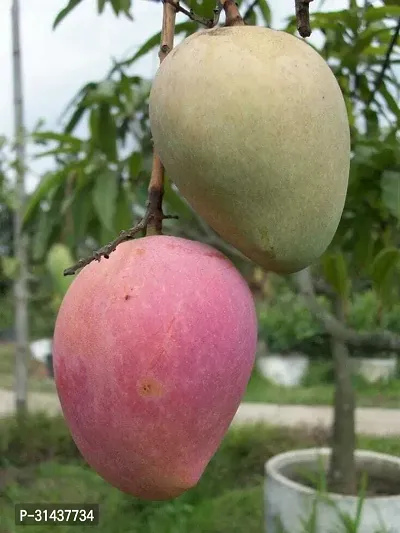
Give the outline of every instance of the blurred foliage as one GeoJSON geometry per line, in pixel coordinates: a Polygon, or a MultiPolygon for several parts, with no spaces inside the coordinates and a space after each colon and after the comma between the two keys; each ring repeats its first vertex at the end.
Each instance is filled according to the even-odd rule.
{"type": "MultiPolygon", "coordinates": [[[[267,301],[263,301],[258,304],[259,330],[259,338],[266,341],[271,352],[303,351],[312,357],[330,357],[330,340],[320,323],[309,310],[303,299],[299,299],[296,293],[288,284],[280,282],[272,297],[267,301]]],[[[400,303],[396,302],[392,305],[383,307],[378,293],[372,289],[355,292],[350,295],[347,310],[347,317],[348,325],[358,331],[377,331],[385,329],[400,333],[400,303]]],[[[326,309],[330,308],[330,299],[322,295],[317,297],[320,304],[326,309]]],[[[374,352],[362,352],[354,350],[353,355],[371,356],[374,352]]]]}
{"type": "MultiPolygon", "coordinates": [[[[349,188],[344,211],[336,236],[320,263],[314,267],[314,274],[349,301],[349,323],[358,329],[384,327],[399,331],[399,317],[395,304],[400,298],[400,115],[399,48],[400,8],[397,2],[357,2],[350,0],[347,9],[331,12],[310,10],[313,33],[321,38],[317,49],[330,65],[344,94],[351,128],[352,157],[349,188]],[[372,293],[374,304],[367,304],[372,293]]],[[[120,231],[133,225],[144,213],[152,156],[152,145],[148,113],[148,98],[151,82],[131,73],[137,60],[156,50],[160,42],[160,32],[143,43],[135,53],[113,64],[103,79],[87,82],[70,102],[63,115],[63,125],[60,131],[45,131],[40,123],[32,135],[41,157],[52,157],[54,170],[45,174],[29,200],[25,216],[25,225],[31,238],[30,259],[35,274],[31,286],[46,313],[57,306],[51,294],[58,283],[45,265],[49,251],[60,244],[69,248],[71,257],[81,257],[111,240],[120,231]],[[88,135],[77,135],[77,127],[84,125],[88,135]]],[[[284,350],[296,343],[313,338],[317,343],[326,341],[319,326],[290,290],[282,288],[282,301],[260,311],[260,334],[269,337],[271,349],[284,350]]],[[[165,232],[206,242],[226,253],[250,281],[253,266],[219,237],[191,208],[167,176],[165,196],[165,212],[179,215],[179,221],[165,221],[165,232]]],[[[12,195],[6,185],[5,170],[9,165],[0,148],[0,222],[5,229],[0,237],[2,256],[0,267],[0,292],[10,286],[12,266],[5,258],[12,259],[12,195]]],[[[238,2],[240,9],[249,24],[272,26],[273,14],[266,0],[255,3],[238,2]]],[[[117,16],[135,17],[132,0],[97,0],[98,13],[111,8],[117,16]]],[[[189,0],[181,4],[207,19],[213,15],[213,0],[189,0]]],[[[200,29],[195,22],[188,20],[176,25],[176,42],[200,29]]],[[[54,22],[56,26],[84,0],[69,0],[54,22]]],[[[283,30],[295,33],[295,19],[291,16],[283,30]]]]}
{"type": "MultiPolygon", "coordinates": [[[[400,270],[399,234],[400,204],[399,80],[395,67],[400,64],[399,46],[397,40],[400,17],[400,6],[391,3],[371,2],[360,5],[350,0],[348,9],[332,12],[312,12],[311,20],[314,33],[322,36],[322,44],[318,49],[331,67],[343,91],[349,115],[353,151],[349,189],[344,213],[336,236],[322,263],[322,272],[337,290],[348,296],[353,288],[351,279],[371,278],[383,302],[398,298],[400,270]]],[[[136,61],[159,46],[160,34],[155,34],[131,56],[114,63],[104,80],[87,82],[65,110],[63,131],[59,132],[37,131],[34,136],[37,143],[48,148],[41,155],[53,155],[56,169],[44,177],[31,199],[26,214],[26,223],[34,227],[34,255],[39,261],[54,242],[63,242],[71,248],[73,255],[80,256],[112,239],[119,231],[132,225],[133,220],[143,214],[151,165],[152,146],[148,115],[149,81],[129,73],[136,61]],[[87,124],[89,136],[84,139],[75,134],[78,124],[87,124]]],[[[179,214],[180,222],[165,222],[166,232],[209,242],[229,254],[218,237],[191,209],[171,182],[167,181],[165,200],[166,212],[179,214]]],[[[249,24],[271,25],[271,12],[267,3],[263,0],[248,7],[242,1],[239,5],[249,24]]],[[[203,17],[211,17],[214,4],[213,0],[198,0],[184,4],[203,17]]],[[[109,3],[117,14],[130,14],[131,0],[98,1],[99,14],[109,3]]],[[[200,28],[195,22],[189,20],[177,25],[176,34],[180,40],[200,28]]],[[[57,23],[81,2],[71,0],[57,18],[57,23]]],[[[291,16],[284,30],[295,33],[295,20],[291,16]]]]}

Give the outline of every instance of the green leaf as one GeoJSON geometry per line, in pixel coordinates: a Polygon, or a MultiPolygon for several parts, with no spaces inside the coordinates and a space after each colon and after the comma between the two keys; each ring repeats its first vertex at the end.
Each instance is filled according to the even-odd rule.
{"type": "Polygon", "coordinates": [[[267,1],[265,0],[259,0],[258,2],[258,6],[262,14],[266,26],[271,26],[272,20],[271,10],[267,1]]]}
{"type": "Polygon", "coordinates": [[[55,291],[59,297],[63,298],[68,290],[74,278],[70,276],[67,277],[63,275],[64,270],[74,264],[75,260],[72,255],[70,249],[61,243],[56,243],[49,250],[46,261],[46,267],[50,273],[55,291]]]}
{"type": "Polygon", "coordinates": [[[396,5],[377,7],[370,6],[364,13],[364,17],[366,21],[370,22],[387,18],[391,18],[395,19],[400,17],[400,5],[396,5]]]}
{"type": "Polygon", "coordinates": [[[14,257],[4,256],[1,259],[2,269],[5,276],[10,279],[16,279],[17,276],[19,272],[19,263],[18,259],[14,257]]]}
{"type": "Polygon", "coordinates": [[[381,181],[382,199],[384,204],[393,216],[395,216],[400,222],[400,171],[385,171],[382,175],[381,181]]]}
{"type": "Polygon", "coordinates": [[[62,20],[77,6],[81,3],[82,0],[70,0],[65,8],[60,11],[56,17],[53,23],[53,30],[57,27],[62,20]]]}
{"type": "Polygon", "coordinates": [[[130,175],[131,180],[133,180],[137,179],[142,168],[142,154],[139,152],[133,152],[129,158],[128,161],[129,177],[130,175]]]}
{"type": "Polygon", "coordinates": [[[118,193],[118,183],[116,174],[108,169],[96,177],[96,181],[92,193],[93,204],[97,215],[102,225],[109,231],[113,231],[113,224],[116,207],[116,201],[118,193]]]}
{"type": "Polygon", "coordinates": [[[348,297],[350,289],[350,279],[349,279],[347,266],[343,253],[338,252],[334,253],[325,253],[321,261],[324,274],[325,277],[330,284],[340,296],[344,299],[348,297]]]}
{"type": "Polygon", "coordinates": [[[41,210],[39,214],[32,241],[32,256],[34,261],[37,262],[42,261],[46,254],[51,235],[54,229],[58,219],[56,220],[54,216],[55,209],[51,209],[50,211],[45,211],[41,210]]]}
{"type": "Polygon", "coordinates": [[[72,212],[75,238],[76,243],[87,236],[87,232],[88,226],[94,215],[93,211],[92,194],[93,183],[88,183],[77,191],[75,193],[71,208],[72,212]]]}
{"type": "Polygon", "coordinates": [[[111,4],[115,14],[116,15],[118,16],[120,9],[120,4],[119,0],[109,0],[111,4]]]}
{"type": "Polygon", "coordinates": [[[66,178],[65,172],[60,171],[58,172],[51,173],[44,175],[39,184],[31,196],[27,204],[23,220],[23,225],[25,226],[31,221],[33,216],[38,208],[41,201],[45,199],[51,191],[59,187],[63,183],[66,178]]]}
{"type": "Polygon", "coordinates": [[[390,110],[396,117],[396,118],[400,120],[400,108],[398,103],[391,93],[390,92],[386,83],[382,82],[379,88],[379,91],[384,98],[386,102],[386,103],[390,110]]]}
{"type": "Polygon", "coordinates": [[[106,5],[107,0],[97,0],[98,8],[98,13],[101,14],[103,13],[105,5],[106,5]]]}
{"type": "Polygon", "coordinates": [[[120,0],[120,10],[124,12],[125,15],[128,19],[133,21],[134,20],[132,15],[130,11],[131,9],[131,0],[120,0]]]}
{"type": "Polygon", "coordinates": [[[75,128],[83,117],[86,111],[87,111],[87,107],[80,103],[77,107],[69,121],[65,127],[65,132],[67,133],[71,133],[75,128]]]}
{"type": "Polygon", "coordinates": [[[45,131],[43,132],[37,132],[32,135],[34,141],[52,141],[57,142],[61,144],[68,144],[72,146],[77,150],[81,148],[83,140],[67,133],[60,133],[49,131],[45,131]]]}
{"type": "Polygon", "coordinates": [[[168,213],[179,216],[181,223],[185,220],[190,221],[194,219],[193,213],[191,209],[178,193],[174,190],[173,185],[170,179],[165,175],[164,192],[164,201],[166,206],[168,206],[168,213]]]}
{"type": "Polygon", "coordinates": [[[117,157],[117,152],[116,141],[117,135],[115,122],[108,104],[100,104],[99,108],[98,123],[98,129],[97,133],[99,146],[109,159],[111,161],[116,161],[117,157]]]}
{"type": "Polygon", "coordinates": [[[246,14],[245,21],[248,25],[253,26],[257,24],[257,15],[254,9],[252,9],[246,14]]]}
{"type": "Polygon", "coordinates": [[[369,46],[371,42],[376,36],[378,34],[383,31],[386,31],[386,29],[367,28],[367,29],[360,33],[357,38],[354,42],[354,44],[348,52],[343,54],[341,61],[342,66],[356,67],[359,61],[359,55],[369,46]]]}
{"type": "MultiPolygon", "coordinates": [[[[159,32],[146,41],[136,53],[127,63],[131,64],[136,61],[141,57],[145,55],[150,52],[154,48],[160,45],[161,39],[161,32],[159,32]]],[[[192,22],[184,22],[175,25],[175,35],[183,33],[194,32],[198,26],[192,22]]]]}
{"type": "Polygon", "coordinates": [[[98,109],[99,108],[95,107],[91,109],[89,117],[89,128],[91,141],[92,141],[96,146],[98,142],[99,122],[99,116],[98,109]]]}
{"type": "Polygon", "coordinates": [[[114,220],[114,229],[115,233],[119,233],[120,231],[129,229],[133,224],[133,212],[132,207],[131,196],[127,190],[121,186],[118,194],[116,210],[114,220]]]}
{"type": "Polygon", "coordinates": [[[375,289],[384,303],[388,303],[391,301],[391,297],[393,293],[392,288],[395,277],[399,277],[400,255],[400,250],[394,247],[387,247],[379,252],[375,258],[371,267],[371,276],[373,283],[375,289]]]}

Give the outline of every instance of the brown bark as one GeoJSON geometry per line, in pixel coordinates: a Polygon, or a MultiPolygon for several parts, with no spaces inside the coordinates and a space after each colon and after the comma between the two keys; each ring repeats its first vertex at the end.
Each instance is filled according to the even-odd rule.
{"type": "MultiPolygon", "coordinates": [[[[356,437],[355,432],[355,395],[352,380],[352,368],[348,349],[345,343],[332,336],[332,352],[335,374],[334,418],[332,444],[332,452],[328,477],[328,491],[336,493],[350,495],[356,495],[356,479],[355,456],[356,437]]],[[[345,323],[344,304],[340,297],[337,297],[335,303],[336,317],[338,321],[345,323]]]]}

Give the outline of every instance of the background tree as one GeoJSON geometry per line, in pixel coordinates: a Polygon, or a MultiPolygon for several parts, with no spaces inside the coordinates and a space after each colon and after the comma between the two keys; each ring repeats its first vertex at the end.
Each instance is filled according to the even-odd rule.
{"type": "Polygon", "coordinates": [[[25,140],[23,94],[21,64],[19,9],[19,0],[13,0],[12,9],[12,35],[13,69],[15,141],[16,162],[15,167],[16,173],[14,223],[14,240],[15,254],[18,264],[18,274],[15,280],[15,319],[16,341],[16,380],[15,385],[17,418],[22,421],[26,410],[27,384],[27,358],[29,353],[28,308],[28,279],[27,256],[27,237],[22,228],[25,205],[25,140]]]}
{"type": "MultiPolygon", "coordinates": [[[[393,1],[360,3],[350,0],[347,9],[333,12],[313,12],[311,19],[313,31],[323,38],[318,50],[330,65],[343,91],[350,123],[352,148],[351,173],[346,205],[338,231],[329,249],[318,264],[292,278],[307,303],[332,338],[332,348],[337,380],[333,450],[329,480],[331,490],[353,494],[356,488],[354,402],[351,365],[348,349],[400,351],[400,335],[379,328],[375,331],[359,332],[346,327],[348,301],[353,294],[373,288],[379,296],[381,307],[390,305],[399,293],[400,154],[399,149],[399,51],[400,7],[393,1]],[[325,308],[315,299],[314,284],[321,282],[332,305],[325,308]]],[[[160,34],[155,34],[133,56],[113,65],[104,80],[88,82],[70,103],[64,116],[64,129],[60,132],[38,131],[34,136],[36,142],[48,148],[42,155],[54,155],[55,170],[46,175],[31,198],[26,213],[26,223],[35,228],[35,252],[37,260],[43,259],[52,243],[63,242],[69,246],[75,256],[85,256],[115,237],[118,232],[131,226],[131,220],[143,217],[147,195],[147,186],[151,170],[152,148],[148,114],[149,81],[129,73],[135,62],[159,45],[160,34]],[[83,122],[88,126],[89,134],[85,139],[75,135],[77,125],[83,122]]],[[[164,209],[166,213],[179,215],[179,222],[165,221],[165,228],[169,233],[209,243],[225,252],[250,279],[255,266],[217,236],[191,208],[167,176],[165,184],[164,209]]],[[[196,31],[213,15],[214,1],[180,3],[180,10],[186,10],[192,19],[176,25],[176,35],[184,37],[196,31]]],[[[265,0],[258,0],[247,6],[242,2],[238,4],[248,23],[270,26],[271,11],[265,0]]],[[[115,13],[129,16],[130,1],[112,0],[115,13]]],[[[56,20],[56,25],[81,2],[71,0],[56,20]]],[[[296,19],[292,16],[284,30],[292,33],[296,32],[296,19]]],[[[98,3],[100,14],[107,1],[98,3]]]]}

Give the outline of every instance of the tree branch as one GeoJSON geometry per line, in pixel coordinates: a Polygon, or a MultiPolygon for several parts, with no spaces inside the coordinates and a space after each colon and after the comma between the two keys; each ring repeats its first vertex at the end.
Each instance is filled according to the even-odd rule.
{"type": "MultiPolygon", "coordinates": [[[[153,207],[152,216],[148,221],[146,235],[157,235],[162,233],[162,221],[164,217],[162,209],[162,203],[164,191],[164,168],[158,155],[153,148],[153,161],[151,177],[148,190],[149,198],[149,205],[153,207]]],[[[176,6],[169,2],[163,2],[163,17],[161,35],[161,42],[159,54],[160,65],[173,48],[175,26],[175,22],[177,10],[176,6]]]]}
{"type": "MultiPolygon", "coordinates": [[[[133,239],[137,233],[146,230],[146,235],[152,235],[161,234],[162,230],[162,220],[168,218],[176,218],[178,217],[164,216],[162,209],[162,202],[164,191],[164,168],[158,155],[154,149],[152,171],[148,191],[148,197],[145,215],[139,223],[135,226],[126,231],[122,231],[118,237],[108,244],[93,253],[90,257],[80,260],[74,265],[64,271],[64,276],[72,275],[95,260],[100,261],[102,257],[108,259],[110,254],[116,250],[117,246],[123,242],[133,239]]],[[[177,11],[176,6],[170,1],[163,3],[163,18],[161,36],[161,42],[159,54],[160,64],[172,49],[173,45],[176,13],[177,11]]]]}
{"type": "Polygon", "coordinates": [[[385,58],[380,72],[377,78],[373,91],[372,91],[368,100],[366,106],[367,107],[374,101],[376,94],[384,78],[386,71],[390,65],[390,58],[400,34],[400,18],[399,16],[397,24],[395,28],[394,33],[386,51],[385,58]]]}
{"type": "Polygon", "coordinates": [[[239,11],[235,0],[221,0],[222,6],[225,12],[226,20],[225,25],[229,26],[246,25],[239,11]]]}
{"type": "Polygon", "coordinates": [[[295,0],[295,8],[297,24],[297,28],[299,33],[303,38],[311,36],[311,30],[309,16],[309,3],[314,0],[295,0]]]}
{"type": "MultiPolygon", "coordinates": [[[[186,15],[190,19],[197,23],[205,26],[211,28],[218,23],[218,18],[215,23],[215,19],[208,19],[200,16],[196,14],[193,10],[189,10],[181,6],[179,2],[175,2],[174,0],[162,0],[164,3],[168,3],[172,5],[176,12],[180,12],[186,15]]],[[[214,11],[215,14],[217,12],[218,8],[217,7],[214,11]]]]}
{"type": "Polygon", "coordinates": [[[373,332],[369,333],[359,332],[345,326],[319,304],[315,294],[312,278],[309,269],[306,269],[293,275],[292,278],[295,282],[300,294],[303,296],[310,310],[314,315],[323,325],[327,332],[333,337],[354,347],[361,348],[373,348],[380,351],[400,352],[400,335],[387,331],[373,332]]]}

